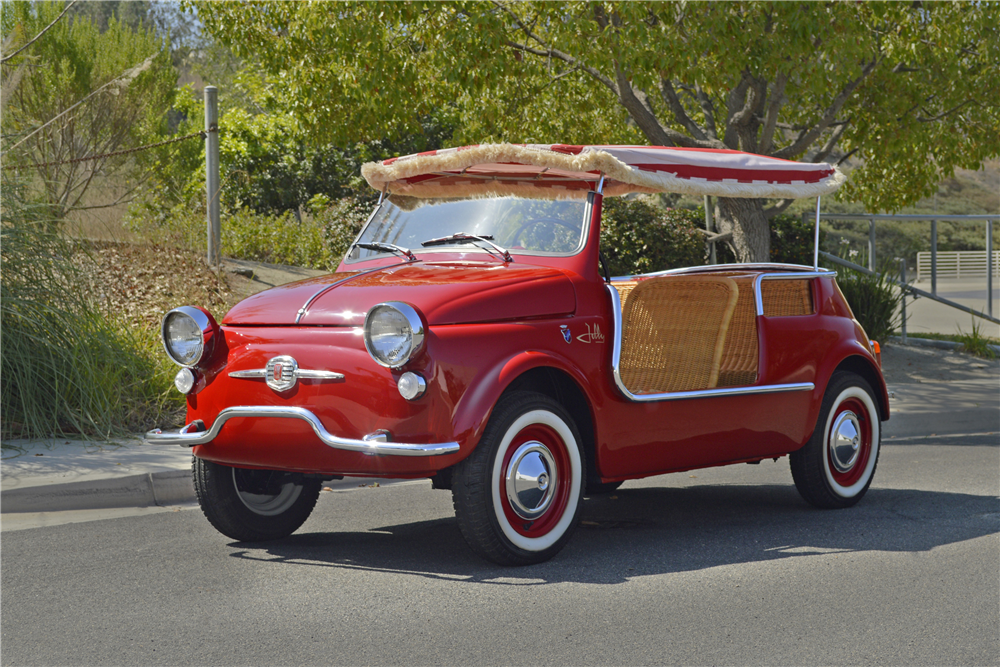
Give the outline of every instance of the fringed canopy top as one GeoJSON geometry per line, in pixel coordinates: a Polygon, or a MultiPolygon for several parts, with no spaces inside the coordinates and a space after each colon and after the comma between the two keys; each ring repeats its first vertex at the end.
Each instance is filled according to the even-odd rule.
{"type": "Polygon", "coordinates": [[[596,187],[601,175],[605,177],[603,193],[612,197],[632,193],[674,193],[746,198],[793,198],[814,197],[834,192],[846,179],[843,173],[827,163],[802,163],[736,151],[652,146],[602,146],[514,144],[486,144],[432,151],[366,164],[362,168],[362,175],[375,190],[422,199],[444,199],[493,194],[526,196],[533,198],[560,199],[583,195],[596,187]]]}

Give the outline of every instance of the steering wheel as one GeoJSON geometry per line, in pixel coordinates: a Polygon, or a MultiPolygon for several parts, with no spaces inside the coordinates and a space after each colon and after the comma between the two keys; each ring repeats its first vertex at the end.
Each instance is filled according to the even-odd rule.
{"type": "Polygon", "coordinates": [[[516,230],[511,239],[515,243],[519,243],[522,235],[528,230],[539,225],[556,225],[564,227],[568,229],[575,234],[578,234],[580,230],[579,226],[573,224],[565,220],[552,217],[542,217],[530,220],[524,223],[516,230]]]}

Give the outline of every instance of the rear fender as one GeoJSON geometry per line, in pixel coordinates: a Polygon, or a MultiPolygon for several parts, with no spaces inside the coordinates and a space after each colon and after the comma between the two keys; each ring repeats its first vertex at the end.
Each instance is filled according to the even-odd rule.
{"type": "MultiPolygon", "coordinates": [[[[874,391],[879,411],[880,421],[886,421],[890,418],[889,398],[886,384],[882,373],[876,360],[870,351],[859,340],[844,340],[833,349],[818,369],[816,386],[817,398],[815,402],[817,409],[833,374],[838,371],[843,370],[854,372],[864,378],[874,391]]],[[[813,417],[818,418],[818,414],[813,417]]]]}

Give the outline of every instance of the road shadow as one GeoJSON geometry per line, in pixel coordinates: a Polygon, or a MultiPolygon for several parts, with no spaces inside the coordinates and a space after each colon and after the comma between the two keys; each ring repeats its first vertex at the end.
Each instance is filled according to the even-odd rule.
{"type": "Polygon", "coordinates": [[[517,568],[496,566],[476,557],[466,546],[454,517],[389,526],[362,532],[302,533],[268,544],[231,543],[233,557],[277,566],[324,567],[413,574],[422,577],[488,585],[541,585],[564,582],[618,584],[639,576],[702,570],[720,566],[831,554],[884,551],[916,553],[1000,532],[1000,501],[995,497],[942,492],[873,488],[855,508],[831,511],[817,510],[805,504],[791,485],[761,486],[709,485],[692,487],[622,489],[613,495],[586,499],[580,526],[564,550],[547,563],[517,568]]]}

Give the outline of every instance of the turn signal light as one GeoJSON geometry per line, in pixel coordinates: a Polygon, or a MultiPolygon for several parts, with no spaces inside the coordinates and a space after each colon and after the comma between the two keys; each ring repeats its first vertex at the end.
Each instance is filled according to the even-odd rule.
{"type": "Polygon", "coordinates": [[[873,353],[878,363],[880,368],[882,367],[880,344],[876,341],[871,341],[873,353]]]}

